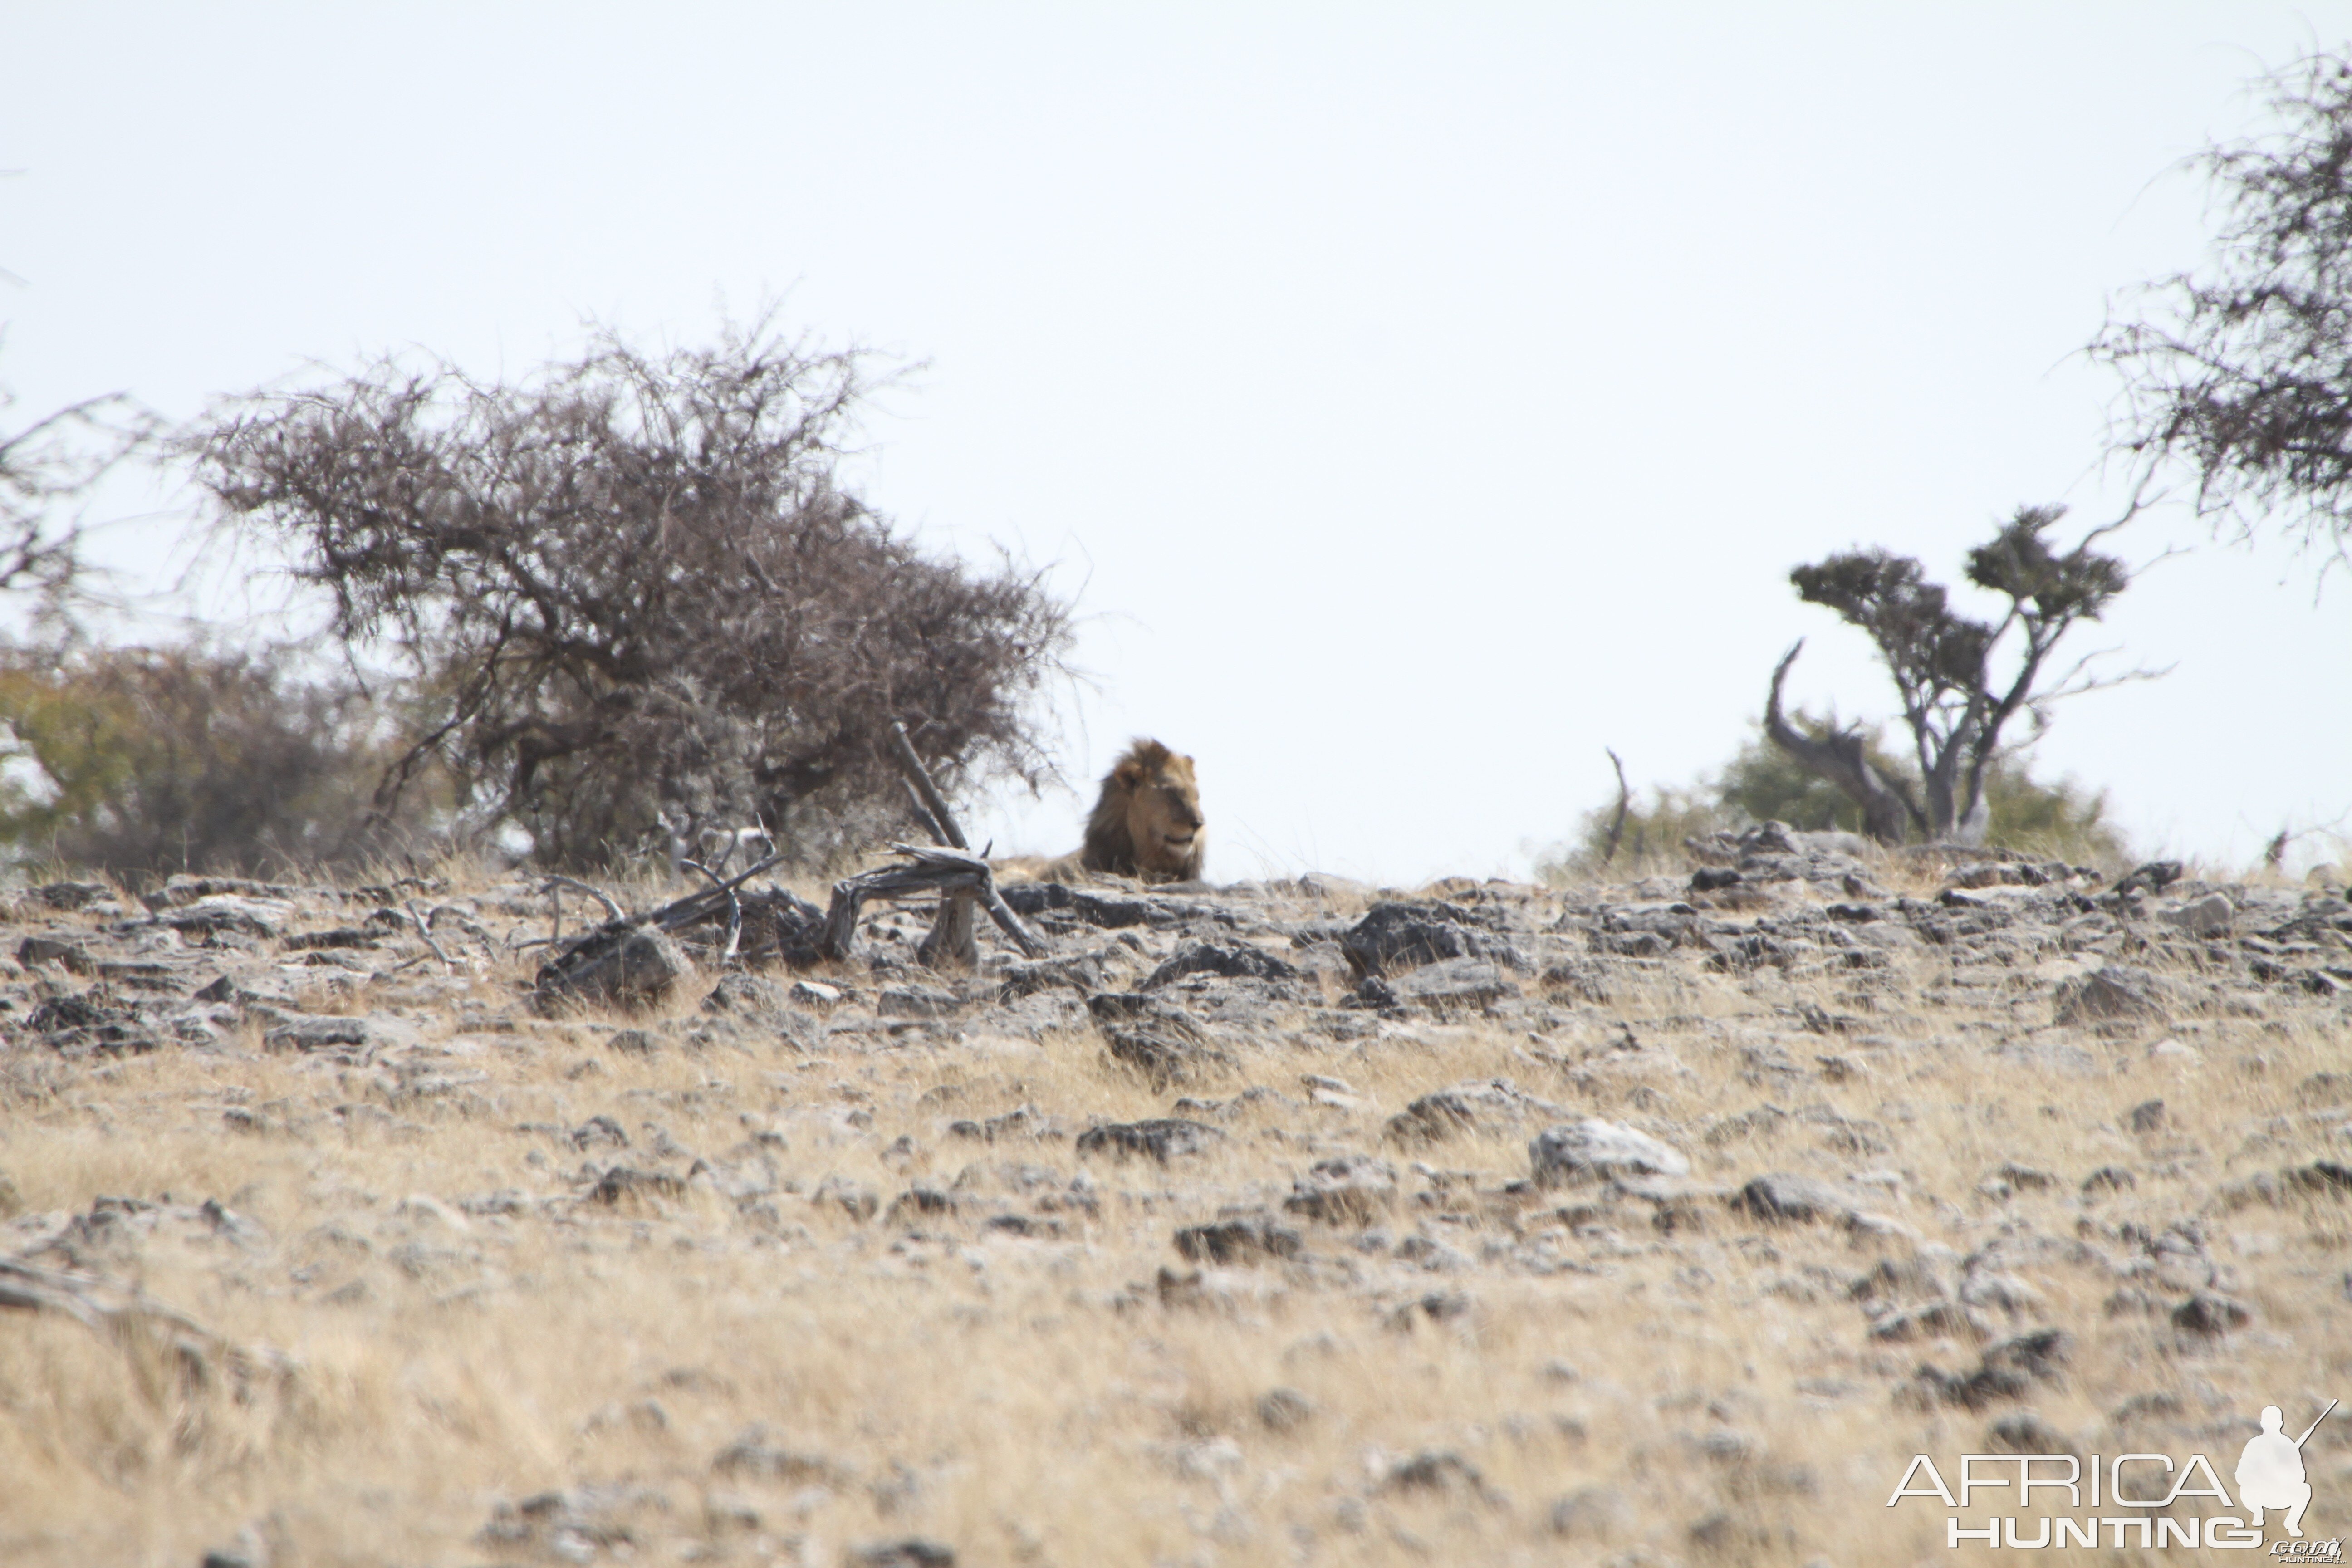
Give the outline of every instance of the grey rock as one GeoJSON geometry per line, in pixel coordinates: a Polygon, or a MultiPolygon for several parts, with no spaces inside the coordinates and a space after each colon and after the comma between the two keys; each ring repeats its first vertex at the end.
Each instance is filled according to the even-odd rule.
{"type": "Polygon", "coordinates": [[[954,1552],[947,1546],[924,1538],[909,1538],[898,1541],[863,1545],[850,1549],[845,1561],[854,1568],[954,1568],[957,1561],[954,1552]]]}
{"type": "Polygon", "coordinates": [[[755,1424],[742,1431],[713,1458],[710,1467],[715,1474],[774,1481],[824,1482],[840,1479],[844,1473],[831,1461],[819,1455],[785,1446],[765,1424],[755,1424]]]}
{"type": "Polygon", "coordinates": [[[1340,937],[1340,949],[1359,975],[1384,974],[1452,959],[1484,959],[1524,969],[1525,962],[1509,942],[1475,925],[1469,911],[1446,904],[1382,903],[1375,906],[1340,937]]]}
{"type": "Polygon", "coordinates": [[[1224,1264],[1294,1258],[1303,1253],[1303,1239],[1298,1232],[1280,1226],[1265,1215],[1242,1215],[1179,1229],[1173,1237],[1177,1251],[1188,1260],[1224,1264]]]}
{"type": "Polygon", "coordinates": [[[1502,965],[1484,960],[1465,958],[1443,961],[1422,967],[1389,983],[1399,1004],[1439,1013],[1481,1009],[1521,991],[1518,983],[1502,965]]]}
{"type": "Polygon", "coordinates": [[[1464,1081],[1416,1099],[1386,1124],[1389,1136],[1401,1142],[1428,1142],[1442,1139],[1470,1128],[1498,1128],[1522,1124],[1536,1118],[1559,1116],[1561,1108],[1525,1093],[1508,1078],[1464,1081]]]}
{"type": "Polygon", "coordinates": [[[1572,1539],[1603,1540],[1633,1522],[1633,1511],[1621,1492],[1606,1486],[1591,1485],[1556,1500],[1549,1514],[1549,1526],[1553,1533],[1572,1539]]]}
{"type": "Polygon", "coordinates": [[[1301,975],[1297,966],[1260,948],[1241,943],[1187,942],[1169,959],[1158,966],[1142,984],[1142,990],[1155,990],[1189,974],[1202,973],[1235,978],[1245,977],[1270,980],[1294,980],[1301,975]]]}
{"type": "Polygon", "coordinates": [[[1219,1130],[1197,1121],[1181,1119],[1159,1119],[1129,1123],[1112,1123],[1095,1127],[1077,1137],[1075,1146],[1079,1154],[1104,1153],[1147,1156],[1164,1163],[1172,1158],[1203,1152],[1224,1142],[1225,1135],[1219,1130]]]}
{"type": "Polygon", "coordinates": [[[940,987],[914,985],[884,988],[877,999],[877,1011],[881,1016],[925,1019],[945,1017],[953,1015],[961,1005],[955,994],[940,987]]]}
{"type": "Polygon", "coordinates": [[[2226,934],[2232,927],[2237,910],[2226,893],[2213,892],[2174,908],[2158,911],[2158,918],[2194,936],[2208,937],[2226,934]]]}
{"type": "Polygon", "coordinates": [[[2111,963],[2085,975],[2061,984],[2056,992],[2055,1019],[2063,1025],[2089,1025],[2115,1021],[2162,1021],[2168,1015],[2166,986],[2158,978],[2143,969],[2111,963]]]}
{"type": "Polygon", "coordinates": [[[1256,1403],[1255,1412],[1261,1424],[1270,1431],[1286,1433],[1298,1429],[1311,1420],[1315,1413],[1315,1405],[1305,1394],[1287,1387],[1277,1387],[1262,1395],[1256,1403]]]}
{"type": "Polygon", "coordinates": [[[2216,1337],[2243,1327],[2252,1321],[2252,1313],[2243,1304],[2227,1296],[2210,1290],[2198,1291],[2170,1313],[2171,1323],[2185,1331],[2210,1337],[2216,1337]]]}
{"type": "Polygon", "coordinates": [[[582,938],[541,968],[534,987],[534,1005],[544,1015],[581,1005],[649,1007],[665,999],[677,984],[695,973],[692,962],[674,938],[648,923],[615,932],[603,928],[582,938]]]}
{"type": "Polygon", "coordinates": [[[343,1016],[282,1014],[264,1030],[263,1042],[267,1049],[308,1052],[341,1048],[375,1048],[412,1043],[418,1037],[418,1031],[405,1021],[376,1016],[343,1016]]]}
{"type": "Polygon", "coordinates": [[[1317,1162],[1304,1176],[1295,1181],[1293,1194],[1284,1202],[1284,1210],[1328,1225],[1363,1226],[1370,1224],[1394,1208],[1399,1188],[1396,1168],[1385,1162],[1362,1154],[1342,1154],[1317,1162]]]}
{"type": "Polygon", "coordinates": [[[1656,1175],[1680,1177],[1690,1173],[1689,1159],[1661,1141],[1625,1125],[1594,1117],[1546,1129],[1529,1142],[1528,1150],[1535,1180],[1547,1186],[1622,1176],[1656,1175]]]}
{"type": "Polygon", "coordinates": [[[1807,1223],[1821,1219],[1846,1219],[1853,1214],[1853,1205],[1835,1188],[1822,1181],[1800,1175],[1776,1173],[1758,1176],[1748,1183],[1733,1199],[1731,1207],[1758,1220],[1772,1223],[1807,1223]]]}

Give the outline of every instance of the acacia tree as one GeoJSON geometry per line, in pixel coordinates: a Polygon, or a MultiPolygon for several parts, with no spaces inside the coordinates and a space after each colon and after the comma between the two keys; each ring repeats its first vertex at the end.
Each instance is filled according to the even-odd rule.
{"type": "Polygon", "coordinates": [[[2121,374],[2126,387],[2116,446],[2146,460],[2182,462],[2196,477],[2196,502],[2203,514],[2249,529],[2272,508],[2301,508],[2300,519],[2284,524],[2305,542],[2352,546],[2352,60],[2320,52],[2293,63],[2265,80],[2277,127],[2268,137],[2211,147],[2200,158],[2221,223],[2210,270],[2162,279],[2142,290],[2143,318],[2108,323],[2089,347],[2121,374]]]}
{"type": "Polygon", "coordinates": [[[201,477],[235,523],[293,546],[296,575],[331,596],[334,631],[352,646],[386,647],[410,675],[411,737],[378,792],[388,806],[431,760],[447,765],[478,817],[521,824],[547,861],[598,862],[641,841],[654,824],[758,823],[809,859],[908,819],[884,751],[892,719],[905,720],[926,763],[952,789],[993,768],[1034,780],[1044,771],[1030,699],[1067,643],[1068,609],[1010,563],[990,572],[925,553],[837,481],[837,468],[867,383],[861,358],[781,341],[761,325],[726,331],[717,346],[648,356],[606,333],[582,357],[518,384],[480,384],[445,366],[414,374],[385,359],[326,389],[252,397],[224,408],[186,438],[201,477]]]}
{"type": "Polygon", "coordinates": [[[2096,530],[2062,554],[2044,537],[2064,513],[2063,506],[2024,507],[1966,558],[1968,581],[2009,601],[1998,621],[1978,620],[1953,608],[1947,589],[1927,580],[1920,562],[1876,549],[1844,552],[1790,572],[1801,600],[1828,607],[1868,636],[1896,687],[1917,770],[1915,782],[1871,753],[1869,728],[1831,725],[1813,734],[1790,724],[1782,710],[1782,686],[1804,642],[1794,645],[1774,670],[1763,723],[1770,741],[1856,804],[1868,834],[1889,844],[1910,837],[1980,844],[1989,823],[1984,794],[2010,724],[2023,714],[2038,735],[2053,701],[2103,683],[2084,679],[2084,661],[2051,681],[2048,666],[2060,641],[2080,622],[2095,619],[2131,580],[2124,562],[2092,550],[2093,543],[2122,522],[2096,530]],[[2008,659],[2006,674],[1994,673],[1999,658],[2008,659]]]}

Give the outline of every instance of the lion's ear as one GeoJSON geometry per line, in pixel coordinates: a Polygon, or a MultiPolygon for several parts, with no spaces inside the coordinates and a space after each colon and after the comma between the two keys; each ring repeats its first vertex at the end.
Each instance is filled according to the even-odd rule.
{"type": "Polygon", "coordinates": [[[1118,784],[1129,790],[1137,788],[1143,781],[1144,770],[1139,763],[1130,759],[1120,762],[1114,769],[1112,778],[1118,784]]]}

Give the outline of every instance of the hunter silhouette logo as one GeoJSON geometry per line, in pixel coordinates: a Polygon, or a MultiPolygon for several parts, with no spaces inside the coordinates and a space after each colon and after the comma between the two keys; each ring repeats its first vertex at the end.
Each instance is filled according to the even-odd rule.
{"type": "Polygon", "coordinates": [[[2256,1434],[2245,1443],[2233,1475],[2238,1495],[2234,1501],[2208,1456],[2140,1452],[2084,1458],[2073,1453],[1960,1455],[1954,1487],[1927,1455],[1915,1455],[1886,1504],[1892,1509],[1911,1498],[1934,1498],[1947,1508],[1947,1547],[1953,1550],[1970,1541],[2014,1550],[2097,1548],[2105,1541],[2112,1548],[2251,1550],[2264,1546],[2263,1516],[2274,1512],[2288,1538],[2270,1543],[2269,1557],[2290,1563],[2344,1562],[2341,1540],[2305,1540],[2302,1524],[2313,1494],[2304,1459],[2305,1445],[2340,1402],[2333,1398],[2298,1437],[2287,1435],[2281,1407],[2264,1406],[2256,1434]],[[1971,1494],[1994,1489],[2014,1512],[1979,1521],[1963,1516],[1987,1503],[1971,1494]],[[2054,1504],[2065,1511],[2042,1512],[2035,1509],[2037,1489],[2043,1509],[2054,1504]],[[2202,1500],[2208,1512],[2188,1512],[2202,1500]]]}
{"type": "Polygon", "coordinates": [[[2277,1405],[2265,1406],[2261,1414],[2261,1433],[2247,1442],[2235,1473],[2250,1528],[2261,1529],[2263,1510],[2286,1510],[2285,1527],[2292,1538],[2302,1538],[2301,1520],[2312,1496],[2300,1451],[2320,1423],[2339,1401],[2333,1399],[2298,1439],[2288,1440],[2283,1430],[2283,1412],[2277,1405]]]}

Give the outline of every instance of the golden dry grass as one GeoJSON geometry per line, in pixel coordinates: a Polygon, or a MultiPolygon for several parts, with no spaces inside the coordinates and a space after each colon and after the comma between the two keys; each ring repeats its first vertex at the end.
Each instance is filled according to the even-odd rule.
{"type": "MultiPolygon", "coordinates": [[[[192,1381],[165,1352],[50,1315],[0,1314],[0,1563],[190,1567],[245,1530],[285,1564],[839,1562],[858,1546],[920,1536],[973,1563],[1893,1563],[1945,1559],[1941,1510],[1883,1506],[1911,1454],[1982,1451],[1989,1423],[2026,1407],[2084,1450],[2206,1451],[2226,1477],[2252,1410],[2352,1394],[2352,1203],[2305,1194],[2231,1206],[2231,1183],[2347,1152],[2346,1130],[2297,1096],[2309,1074],[2347,1068],[2344,1008],[2309,997],[2059,1042],[2093,1056],[2090,1075],[1990,1052],[2046,1026],[2056,963],[1962,989],[1940,957],[1909,955],[1869,992],[1832,976],[1732,978],[1677,961],[1601,1005],[1560,1002],[1554,1023],[1387,1024],[1354,1040],[1290,1026],[1202,1096],[1263,1084],[1282,1096],[1228,1110],[1221,1147],[1168,1164],[1076,1155],[1067,1137],[974,1142],[946,1129],[1030,1104],[1070,1130],[1171,1113],[1171,1103],[1076,1029],[1029,1040],[991,1031],[983,1010],[938,1032],[834,1034],[812,1047],[753,1029],[692,1047],[692,998],[674,1007],[651,1057],[608,1047],[617,1019],[535,1020],[517,999],[524,962],[309,993],[313,1009],[414,1014],[423,1042],[354,1066],[262,1051],[258,1037],[24,1076],[0,1112],[0,1162],[19,1211],[0,1252],[21,1252],[109,1195],[164,1204],[135,1237],[89,1239],[84,1258],[236,1342],[285,1352],[286,1376],[192,1381]],[[1690,1153],[1696,1184],[1728,1191],[1765,1170],[1843,1181],[1889,1228],[1758,1225],[1709,1198],[1660,1231],[1643,1203],[1513,1190],[1538,1121],[1400,1148],[1384,1122],[1419,1094],[1498,1074],[1565,1110],[1644,1127],[1690,1153]],[[1974,1340],[1876,1342],[1850,1287],[1876,1263],[1991,1245],[2033,1301],[1990,1315],[2000,1335],[2048,1323],[2075,1336],[2064,1377],[1990,1409],[1916,1408],[1895,1395],[1920,1363],[1974,1367],[1974,1340]],[[1313,1160],[1345,1149],[1391,1159],[1404,1176],[1379,1240],[1297,1218],[1305,1258],[1218,1268],[1179,1258],[1171,1235],[1229,1208],[1274,1210],[1313,1160]],[[2106,1307],[2133,1240],[2194,1221],[2252,1323],[2213,1342],[2106,1307]],[[727,1169],[772,1161],[779,1190],[739,1205],[705,1176],[667,1196],[586,1197],[606,1163],[687,1176],[697,1154],[727,1169]],[[1990,1196],[1980,1184],[2009,1163],[2049,1173],[2049,1187],[1990,1196]],[[576,1149],[566,1134],[601,1114],[626,1131],[628,1149],[576,1149]],[[1848,1036],[1807,1033],[1787,1012],[1808,1004],[1862,1018],[1848,1036]],[[825,1196],[838,1182],[870,1187],[885,1212],[864,1219],[825,1196]],[[1310,1104],[1307,1073],[1342,1078],[1362,1104],[1310,1104]],[[1730,1118],[1765,1103],[1810,1111],[1740,1136],[1730,1118]],[[210,1198],[260,1227],[243,1238],[189,1215],[210,1198]],[[917,1187],[952,1194],[954,1213],[890,1208],[917,1187]],[[2137,1185],[2085,1197],[2082,1178],[2112,1165],[2137,1185]],[[766,1429],[753,1464],[718,1462],[754,1426],[766,1429]],[[2161,1098],[2161,1130],[2130,1131],[2131,1108],[2161,1098]],[[2179,1402],[2145,1419],[2117,1409],[2150,1394],[2179,1402]],[[1435,1319],[1412,1303],[1450,1292],[1463,1310],[1435,1319]],[[1027,1215],[1037,1235],[989,1228],[994,1213],[1027,1215]]],[[[2315,1535],[2352,1526],[2352,1422],[2312,1439],[2315,1535]]]]}

